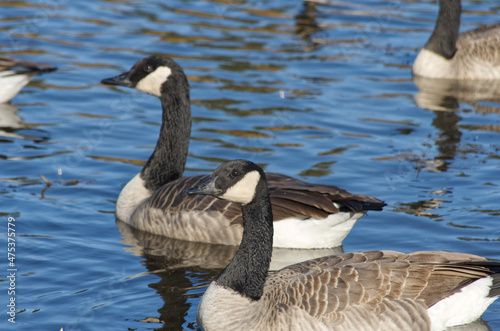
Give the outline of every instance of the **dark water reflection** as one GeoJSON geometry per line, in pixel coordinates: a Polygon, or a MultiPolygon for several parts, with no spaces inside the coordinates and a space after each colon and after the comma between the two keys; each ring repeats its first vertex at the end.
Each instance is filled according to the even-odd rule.
{"type": "Polygon", "coordinates": [[[134,229],[121,222],[116,222],[123,236],[123,243],[128,246],[126,250],[143,258],[142,263],[150,273],[161,278],[158,282],[147,284],[162,298],[164,305],[157,310],[159,315],[144,316],[140,321],[164,324],[164,328],[159,329],[171,330],[176,329],[181,331],[186,323],[192,325],[192,321],[186,320],[186,315],[191,306],[187,299],[194,298],[199,298],[205,284],[209,283],[229,262],[236,251],[237,247],[188,242],[157,236],[134,229]],[[197,289],[196,293],[191,293],[197,289]]]}
{"type": "MultiPolygon", "coordinates": [[[[441,250],[468,252],[499,260],[499,242],[500,96],[497,83],[450,84],[446,82],[412,79],[410,70],[413,59],[432,31],[437,10],[435,1],[402,2],[366,0],[356,2],[220,1],[90,1],[1,1],[0,54],[56,65],[59,70],[36,79],[7,105],[0,105],[0,217],[16,217],[19,234],[19,285],[16,329],[70,330],[121,329],[194,329],[196,308],[204,289],[234,254],[235,248],[182,242],[140,233],[115,222],[115,201],[123,185],[138,172],[154,148],[160,124],[160,104],[158,99],[132,90],[99,85],[99,81],[128,69],[139,59],[153,53],[173,57],[185,70],[191,85],[193,121],[186,175],[208,172],[227,159],[248,158],[268,169],[310,181],[337,185],[352,192],[370,194],[389,203],[383,212],[371,213],[360,220],[344,242],[343,250],[391,249],[400,251],[441,250]]],[[[463,29],[498,21],[499,8],[493,1],[464,1],[463,29]]],[[[303,252],[275,250],[275,261],[288,265],[290,255],[298,260],[337,252],[323,250],[303,252]]],[[[483,316],[492,329],[500,329],[500,303],[496,302],[483,316]]],[[[5,319],[0,319],[0,328],[12,327],[5,319]]],[[[489,329],[480,321],[478,329],[489,329]]]]}

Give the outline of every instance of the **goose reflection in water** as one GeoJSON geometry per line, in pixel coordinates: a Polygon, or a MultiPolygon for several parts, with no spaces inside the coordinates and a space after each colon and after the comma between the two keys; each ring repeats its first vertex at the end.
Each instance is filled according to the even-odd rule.
{"type": "MultiPolygon", "coordinates": [[[[415,101],[418,106],[427,109],[435,111],[439,111],[456,110],[459,106],[459,102],[465,102],[474,105],[479,101],[487,101],[496,103],[500,103],[500,80],[462,80],[436,79],[414,76],[413,81],[420,91],[415,94],[415,101]]],[[[490,109],[482,109],[482,111],[500,113],[500,108],[490,107],[490,109]]]]}
{"type": "MultiPolygon", "coordinates": [[[[500,113],[500,80],[462,80],[435,79],[413,76],[413,82],[419,89],[414,98],[417,105],[422,108],[428,109],[434,112],[436,116],[431,124],[440,131],[439,135],[435,142],[440,153],[434,158],[434,166],[436,170],[440,172],[447,171],[450,161],[456,159],[458,153],[460,149],[460,145],[462,134],[459,123],[463,119],[456,111],[460,109],[460,103],[466,103],[472,106],[475,111],[487,113],[500,113]],[[480,102],[499,103],[498,107],[491,105],[486,105],[480,102]]],[[[495,131],[500,132],[500,126],[489,126],[482,125],[478,126],[471,126],[472,129],[482,131],[495,131]]]]}
{"type": "Polygon", "coordinates": [[[6,137],[19,139],[23,139],[24,136],[15,133],[16,130],[26,127],[18,113],[18,109],[12,104],[0,103],[0,137],[6,137]]]}
{"type": "Polygon", "coordinates": [[[302,8],[300,12],[295,16],[295,32],[307,45],[305,50],[310,52],[315,50],[319,47],[319,43],[315,39],[315,35],[322,30],[318,22],[317,18],[319,14],[317,7],[318,3],[311,1],[303,1],[302,8]]]}

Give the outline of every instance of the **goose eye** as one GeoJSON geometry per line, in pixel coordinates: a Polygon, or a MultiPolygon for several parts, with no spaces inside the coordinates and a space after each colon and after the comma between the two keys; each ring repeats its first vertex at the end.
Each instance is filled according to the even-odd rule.
{"type": "Polygon", "coordinates": [[[153,69],[152,65],[145,65],[143,69],[145,72],[149,73],[153,71],[153,69]]]}
{"type": "Polygon", "coordinates": [[[238,170],[232,170],[231,175],[234,179],[235,178],[238,177],[239,173],[238,170]]]}

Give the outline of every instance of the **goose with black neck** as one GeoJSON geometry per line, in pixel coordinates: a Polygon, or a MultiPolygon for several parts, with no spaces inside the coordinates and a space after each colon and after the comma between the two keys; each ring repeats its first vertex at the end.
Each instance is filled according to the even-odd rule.
{"type": "Polygon", "coordinates": [[[439,79],[474,80],[487,80],[500,79],[500,24],[487,25],[459,34],[461,11],[461,0],[439,0],[439,12],[437,21],[431,37],[415,59],[412,69],[414,75],[423,77],[439,79]]]}
{"type": "Polygon", "coordinates": [[[260,167],[247,160],[234,160],[221,165],[211,175],[196,186],[185,190],[184,194],[212,195],[241,205],[244,230],[241,244],[232,261],[209,286],[199,303],[197,313],[197,325],[205,331],[220,330],[438,330],[475,321],[500,294],[500,263],[492,262],[475,255],[449,252],[425,251],[406,254],[392,251],[374,251],[347,253],[323,257],[291,265],[267,276],[272,252],[273,228],[273,218],[265,174],[260,167]]]}
{"type": "MultiPolygon", "coordinates": [[[[172,59],[160,56],[151,56],[141,60],[134,65],[131,70],[115,77],[102,80],[104,84],[130,87],[155,96],[161,99],[162,109],[162,120],[159,137],[153,153],[140,173],[133,178],[123,189],[117,200],[116,214],[118,219],[140,230],[179,239],[217,244],[236,245],[240,243],[243,230],[241,212],[238,204],[208,196],[197,196],[181,197],[180,192],[204,179],[207,175],[183,177],[188,150],[191,126],[190,92],[188,81],[181,67],[172,59]]],[[[300,248],[327,248],[340,246],[342,241],[358,219],[370,210],[381,210],[385,203],[368,195],[352,194],[335,186],[308,183],[278,173],[267,173],[271,202],[274,215],[274,243],[275,247],[300,248]]]]}

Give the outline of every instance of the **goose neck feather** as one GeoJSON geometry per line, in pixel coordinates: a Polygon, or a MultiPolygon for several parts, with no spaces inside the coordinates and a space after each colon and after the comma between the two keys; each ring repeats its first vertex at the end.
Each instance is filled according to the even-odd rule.
{"type": "Polygon", "coordinates": [[[161,85],[162,121],[160,135],[153,153],[142,170],[141,175],[147,189],[155,191],[165,184],[171,181],[182,177],[184,171],[187,158],[191,126],[191,116],[189,90],[189,85],[186,77],[182,72],[181,68],[172,68],[173,74],[161,85]]]}
{"type": "Polygon", "coordinates": [[[440,6],[439,13],[435,28],[429,40],[424,48],[440,55],[447,59],[451,59],[455,54],[457,50],[456,45],[458,39],[460,22],[461,8],[460,0],[440,0],[440,6]]]}
{"type": "Polygon", "coordinates": [[[267,184],[265,180],[261,179],[257,185],[254,199],[248,204],[242,205],[243,229],[242,241],[239,248],[232,261],[215,280],[215,284],[231,289],[252,300],[259,300],[263,293],[267,273],[269,269],[272,254],[273,236],[273,222],[271,204],[267,189],[267,184]]]}

